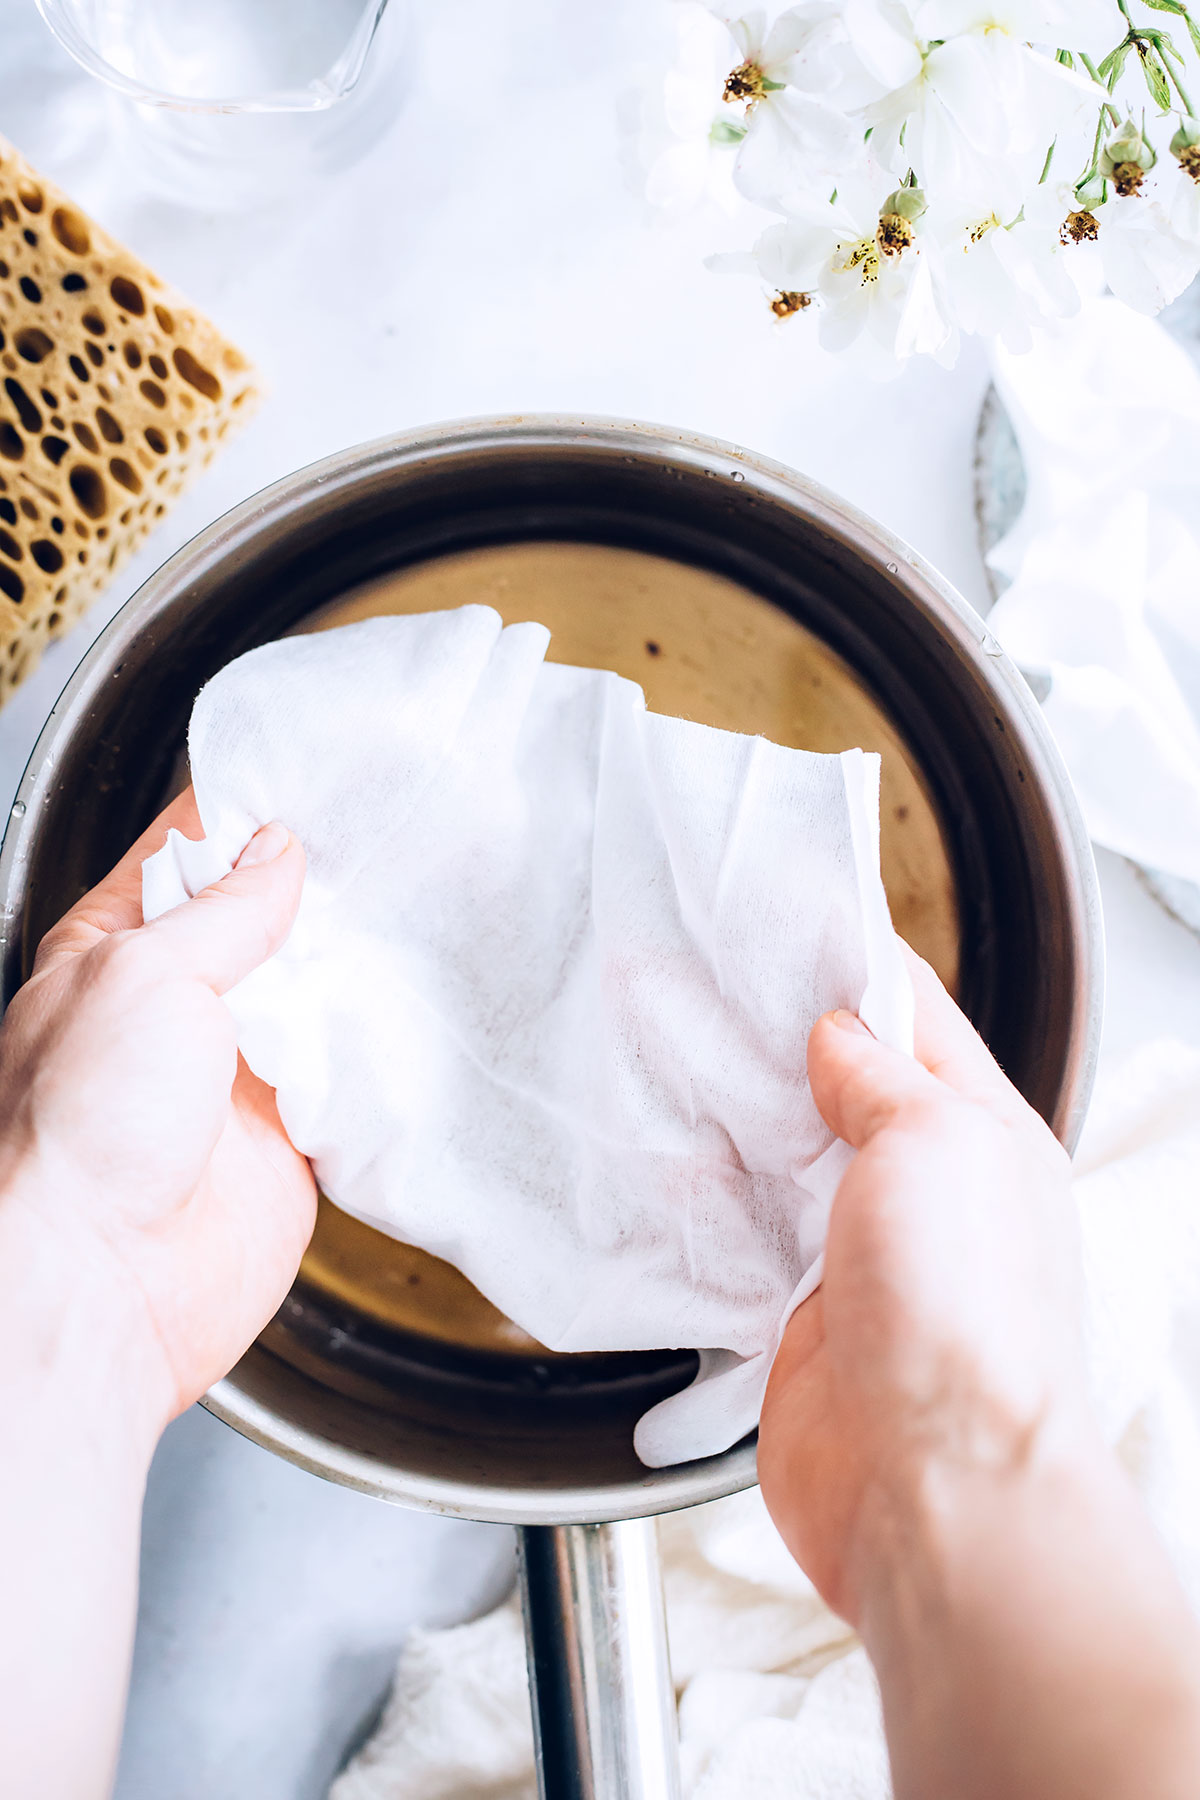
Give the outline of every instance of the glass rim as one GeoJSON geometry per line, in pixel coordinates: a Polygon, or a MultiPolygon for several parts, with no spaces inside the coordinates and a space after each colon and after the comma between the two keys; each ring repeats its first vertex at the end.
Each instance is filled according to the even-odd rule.
{"type": "Polygon", "coordinates": [[[302,85],[252,94],[197,95],[175,93],[141,81],[120,69],[103,56],[78,23],[77,12],[70,0],[36,0],[37,10],[54,37],[82,68],[109,88],[138,103],[180,112],[205,113],[297,113],[325,111],[347,97],[357,84],[389,0],[365,0],[360,17],[346,45],[325,72],[302,85]]]}

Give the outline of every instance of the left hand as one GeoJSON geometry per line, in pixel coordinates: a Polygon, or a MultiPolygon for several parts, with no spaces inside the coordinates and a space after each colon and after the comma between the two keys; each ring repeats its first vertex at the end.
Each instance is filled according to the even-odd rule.
{"type": "Polygon", "coordinates": [[[272,1090],[251,1073],[237,1052],[234,1022],[220,996],[276,951],[291,929],[304,877],[304,850],[282,824],[267,825],[251,840],[232,874],[149,925],[141,917],[141,863],[163,843],[169,825],[198,837],[199,819],[190,788],[156,821],[110,874],[51,930],[39,948],[32,976],[9,1007],[0,1037],[0,1229],[31,1267],[50,1271],[55,1303],[81,1310],[94,1329],[118,1336],[144,1379],[157,1422],[163,1425],[229,1369],[281,1304],[314,1226],[316,1191],[312,1170],[283,1132],[272,1090]]]}

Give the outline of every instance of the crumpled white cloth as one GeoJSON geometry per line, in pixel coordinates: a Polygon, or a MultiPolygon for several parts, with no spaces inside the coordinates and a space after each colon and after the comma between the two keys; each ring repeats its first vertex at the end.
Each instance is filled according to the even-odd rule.
{"type": "Polygon", "coordinates": [[[1020,519],[988,558],[1012,582],[989,616],[989,626],[1018,665],[1050,679],[1044,712],[1066,761],[1093,839],[1148,868],[1200,883],[1200,416],[1200,373],[1161,325],[1112,299],[1096,298],[1062,329],[1040,334],[1027,355],[992,352],[995,383],[1016,431],[1027,474],[1027,496],[1020,519]]]}
{"type": "Polygon", "coordinates": [[[196,845],[176,834],[144,867],[144,911],[151,918],[228,870],[257,825],[278,816],[301,837],[310,862],[301,908],[287,945],[229,996],[246,1062],[277,1091],[283,1125],[337,1205],[455,1264],[508,1316],[554,1350],[700,1349],[698,1381],[645,1415],[634,1440],[642,1460],[660,1466],[722,1451],[754,1427],[779,1331],[796,1294],[815,1284],[829,1204],[847,1154],[819,1118],[805,1079],[805,1040],[817,1016],[834,1005],[859,1010],[881,1038],[911,1048],[911,992],[879,877],[878,758],[856,750],[825,757],[647,712],[640,687],[615,675],[543,662],[550,635],[540,624],[504,626],[490,607],[376,620],[269,644],[233,662],[201,692],[192,715],[188,750],[205,839],[196,845]]]}
{"type": "MultiPolygon", "coordinates": [[[[864,1651],[844,1623],[827,1610],[790,1559],[754,1491],[660,1520],[673,1667],[679,1695],[684,1800],[887,1800],[890,1790],[877,1690],[864,1651]]],[[[1200,1606],[1200,1248],[1200,1052],[1174,1040],[1151,1043],[1103,1072],[1075,1170],[1089,1293],[1089,1349],[1094,1391],[1103,1427],[1138,1486],[1194,1605],[1200,1606]]],[[[392,1695],[375,1736],[331,1788],[330,1800],[535,1800],[528,1695],[519,1616],[512,1602],[482,1619],[441,1632],[411,1632],[400,1658],[392,1695]]]]}

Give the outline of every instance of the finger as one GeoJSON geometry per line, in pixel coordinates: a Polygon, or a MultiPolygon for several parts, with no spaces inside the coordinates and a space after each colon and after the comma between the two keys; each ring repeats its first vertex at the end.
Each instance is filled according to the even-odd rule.
{"type": "Polygon", "coordinates": [[[784,1329],[772,1368],[768,1396],[774,1398],[773,1391],[787,1385],[803,1368],[820,1349],[825,1340],[823,1290],[818,1287],[793,1312],[784,1329]]]}
{"type": "Polygon", "coordinates": [[[192,838],[203,835],[193,790],[189,784],[145,830],[107,876],[73,906],[43,940],[38,951],[34,972],[42,972],[48,963],[87,949],[100,939],[115,932],[136,928],[142,924],[142,863],[165,843],[168,831],[173,828],[192,838]]]}
{"type": "Polygon", "coordinates": [[[813,1098],[823,1118],[839,1138],[858,1150],[906,1109],[926,1108],[945,1099],[946,1089],[920,1062],[877,1041],[855,1015],[842,1009],[819,1018],[808,1041],[808,1072],[813,1098]]]}
{"type": "Polygon", "coordinates": [[[915,1001],[914,1052],[919,1062],[942,1082],[964,1096],[1009,1106],[1015,1101],[1025,1104],[996,1062],[985,1043],[952,998],[933,969],[902,941],[901,945],[913,984],[915,1001]]]}
{"type": "Polygon", "coordinates": [[[267,959],[284,943],[295,917],[304,880],[305,856],[299,841],[278,820],[262,827],[252,838],[231,873],[193,898],[142,927],[140,935],[169,957],[177,971],[198,980],[222,995],[267,959]]]}

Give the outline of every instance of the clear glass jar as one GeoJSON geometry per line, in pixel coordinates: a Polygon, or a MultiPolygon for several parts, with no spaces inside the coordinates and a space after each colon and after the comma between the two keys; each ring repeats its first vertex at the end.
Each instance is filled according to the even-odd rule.
{"type": "Polygon", "coordinates": [[[382,137],[399,112],[403,0],[36,0],[45,22],[78,63],[120,97],[116,110],[127,151],[136,157],[141,176],[162,194],[209,208],[254,206],[352,164],[382,137]]]}

